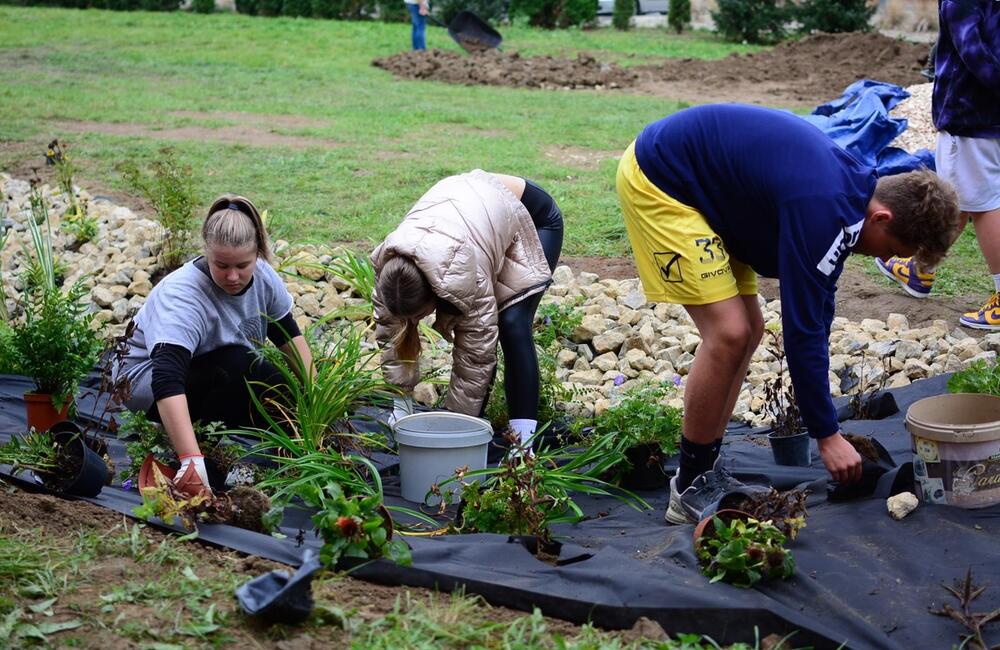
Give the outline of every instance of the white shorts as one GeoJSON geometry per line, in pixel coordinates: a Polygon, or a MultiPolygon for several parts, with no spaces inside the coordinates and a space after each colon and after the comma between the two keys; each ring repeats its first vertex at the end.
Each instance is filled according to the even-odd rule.
{"type": "Polygon", "coordinates": [[[958,193],[960,209],[965,212],[986,212],[1000,208],[1000,139],[978,138],[955,136],[943,131],[938,133],[936,156],[936,166],[938,175],[954,185],[958,193]]]}

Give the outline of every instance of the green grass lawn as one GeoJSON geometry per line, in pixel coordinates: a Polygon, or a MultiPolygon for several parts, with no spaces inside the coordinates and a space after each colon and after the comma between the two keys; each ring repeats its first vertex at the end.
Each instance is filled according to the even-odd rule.
{"type": "MultiPolygon", "coordinates": [[[[191,167],[203,205],[222,192],[244,193],[275,217],[275,235],[299,242],[378,242],[423,192],[439,178],[476,167],[527,176],[551,190],[563,209],[567,224],[565,254],[622,256],[630,254],[613,185],[616,158],[644,125],[686,105],[675,101],[614,91],[551,91],[462,86],[420,81],[401,81],[370,65],[372,59],[408,49],[409,25],[256,17],[228,14],[113,12],[0,6],[0,62],[4,81],[0,86],[0,169],[26,169],[25,158],[31,154],[40,162],[45,143],[55,137],[71,142],[75,162],[82,167],[78,183],[127,192],[115,165],[124,160],[151,161],[165,145],[174,147],[181,161],[191,167]],[[246,127],[273,138],[266,144],[245,134],[246,127]],[[281,136],[298,136],[298,147],[276,140],[281,136]]],[[[724,43],[709,33],[676,35],[660,28],[618,32],[613,29],[545,31],[518,25],[502,28],[505,49],[526,55],[587,53],[625,65],[650,62],[665,56],[715,58],[755,48],[724,43]]],[[[974,242],[942,269],[941,293],[984,293],[989,279],[974,242]]],[[[429,47],[459,50],[442,28],[428,29],[429,47]]]]}
{"type": "MultiPolygon", "coordinates": [[[[620,255],[627,250],[612,181],[617,156],[646,123],[680,108],[676,102],[615,92],[553,92],[401,81],[370,65],[372,59],[408,49],[409,25],[177,13],[163,14],[0,7],[4,34],[0,47],[5,82],[0,88],[0,140],[12,141],[0,150],[0,169],[22,159],[25,149],[10,146],[21,142],[44,143],[54,136],[71,141],[82,179],[125,190],[114,166],[125,158],[151,160],[162,146],[171,145],[194,172],[203,202],[224,191],[243,192],[280,219],[286,237],[330,242],[376,240],[385,235],[420,194],[441,177],[477,167],[528,176],[554,192],[568,221],[566,253],[620,255]],[[252,146],[201,139],[156,139],[154,130],[235,125],[224,113],[294,116],[301,124],[286,124],[277,131],[321,140],[316,147],[252,146]],[[61,125],[82,121],[142,127],[150,134],[81,133],[61,125]],[[590,164],[563,162],[557,153],[566,147],[595,158],[590,164]]],[[[660,29],[621,33],[612,30],[547,32],[522,27],[504,28],[505,48],[529,55],[592,52],[610,60],[647,61],[662,55],[717,57],[749,48],[721,43],[708,34],[676,36],[660,29]]],[[[429,29],[429,47],[457,49],[443,29],[429,29]]]]}

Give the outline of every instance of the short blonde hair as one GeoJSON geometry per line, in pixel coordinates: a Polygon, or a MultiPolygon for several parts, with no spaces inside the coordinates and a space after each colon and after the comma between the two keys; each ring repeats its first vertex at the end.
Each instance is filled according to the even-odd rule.
{"type": "Polygon", "coordinates": [[[202,237],[206,246],[219,245],[241,248],[255,244],[258,257],[270,262],[270,252],[266,230],[260,213],[251,201],[243,196],[232,194],[224,194],[213,201],[203,226],[202,237]]]}

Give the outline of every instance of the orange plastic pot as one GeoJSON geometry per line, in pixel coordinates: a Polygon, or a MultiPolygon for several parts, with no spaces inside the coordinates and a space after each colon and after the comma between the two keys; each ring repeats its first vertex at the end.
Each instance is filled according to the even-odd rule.
{"type": "Polygon", "coordinates": [[[693,542],[696,549],[697,549],[699,541],[703,536],[710,535],[714,532],[714,528],[709,528],[712,524],[714,517],[719,517],[723,522],[728,524],[731,521],[737,519],[747,520],[753,517],[749,513],[735,509],[723,509],[717,511],[710,516],[703,518],[695,527],[693,534],[693,542]]]}
{"type": "Polygon", "coordinates": [[[33,428],[38,432],[48,431],[56,423],[67,419],[68,410],[73,400],[68,395],[61,411],[56,411],[53,405],[52,396],[47,394],[25,393],[24,398],[25,402],[28,428],[33,428]]]}

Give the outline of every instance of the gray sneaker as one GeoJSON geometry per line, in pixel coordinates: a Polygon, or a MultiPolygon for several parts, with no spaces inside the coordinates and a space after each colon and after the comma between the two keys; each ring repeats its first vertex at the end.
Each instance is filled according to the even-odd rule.
{"type": "Polygon", "coordinates": [[[682,492],[677,489],[677,473],[670,481],[671,494],[665,517],[666,523],[678,525],[698,522],[716,511],[723,498],[732,494],[742,494],[749,495],[760,492],[767,492],[771,489],[765,486],[747,485],[732,476],[724,466],[721,455],[716,461],[712,469],[697,476],[689,487],[682,492]]]}

